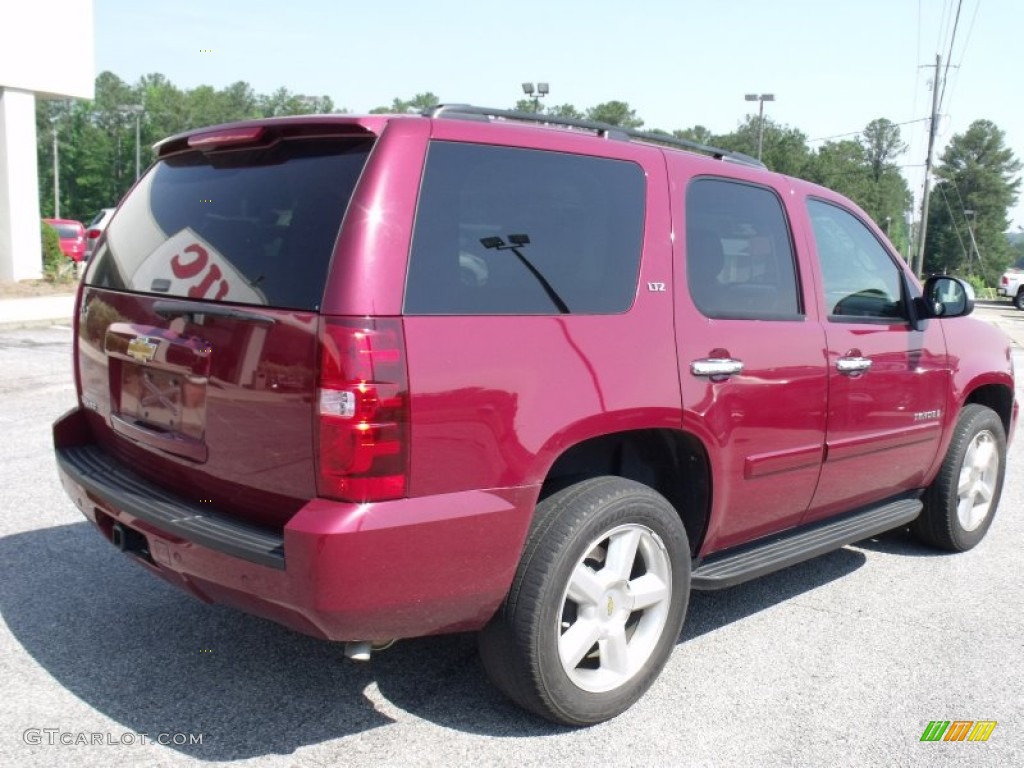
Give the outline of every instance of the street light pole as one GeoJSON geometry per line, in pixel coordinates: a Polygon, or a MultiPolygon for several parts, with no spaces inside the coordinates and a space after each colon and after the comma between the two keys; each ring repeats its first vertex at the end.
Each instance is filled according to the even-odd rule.
{"type": "Polygon", "coordinates": [[[133,114],[135,118],[135,178],[137,182],[140,175],[140,124],[141,116],[144,111],[144,107],[140,105],[122,105],[117,108],[123,114],[133,114]]]}
{"type": "Polygon", "coordinates": [[[745,94],[745,101],[759,101],[759,119],[758,142],[757,158],[760,162],[762,158],[764,126],[764,101],[775,101],[775,94],[745,94]]]}
{"type": "Polygon", "coordinates": [[[54,190],[54,218],[60,219],[59,169],[58,134],[57,124],[58,118],[55,117],[50,119],[52,128],[53,146],[54,190]]]}

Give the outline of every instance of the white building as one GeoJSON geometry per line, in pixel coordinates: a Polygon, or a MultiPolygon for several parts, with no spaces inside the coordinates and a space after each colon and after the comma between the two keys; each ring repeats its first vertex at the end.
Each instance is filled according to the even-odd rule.
{"type": "Polygon", "coordinates": [[[94,98],[95,73],[93,0],[5,0],[0,7],[0,280],[21,280],[41,277],[40,221],[35,104],[37,98],[94,98]]]}

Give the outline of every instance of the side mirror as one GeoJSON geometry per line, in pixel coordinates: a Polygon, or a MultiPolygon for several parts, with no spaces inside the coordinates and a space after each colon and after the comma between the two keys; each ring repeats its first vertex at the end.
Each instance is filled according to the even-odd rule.
{"type": "Polygon", "coordinates": [[[932,276],[924,283],[922,295],[917,301],[918,314],[922,319],[933,318],[954,318],[968,315],[973,311],[975,298],[974,288],[967,282],[959,278],[947,276],[932,276]]]}

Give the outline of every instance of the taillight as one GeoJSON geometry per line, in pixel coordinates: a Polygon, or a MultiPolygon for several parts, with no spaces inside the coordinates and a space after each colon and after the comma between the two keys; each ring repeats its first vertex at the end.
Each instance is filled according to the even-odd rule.
{"type": "Polygon", "coordinates": [[[1006,286],[1009,284],[1009,280],[1006,275],[1002,275],[1004,276],[1001,276],[1001,285],[1006,286]]]}
{"type": "Polygon", "coordinates": [[[101,233],[100,229],[93,228],[87,231],[86,235],[88,239],[95,239],[99,237],[101,233]]]}
{"type": "Polygon", "coordinates": [[[318,495],[346,501],[377,501],[404,497],[407,489],[409,408],[407,376],[401,319],[392,318],[364,319],[344,318],[322,318],[320,332],[320,364],[318,392],[318,472],[317,481],[318,495]]]}

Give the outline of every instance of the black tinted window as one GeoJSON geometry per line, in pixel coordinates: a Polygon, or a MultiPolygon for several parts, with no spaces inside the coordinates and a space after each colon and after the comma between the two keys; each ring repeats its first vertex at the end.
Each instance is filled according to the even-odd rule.
{"type": "Polygon", "coordinates": [[[689,290],[695,305],[706,317],[719,318],[790,319],[801,317],[801,313],[793,250],[786,216],[778,197],[769,189],[721,179],[699,178],[688,186],[686,204],[686,266],[689,290]]]}
{"type": "Polygon", "coordinates": [[[52,225],[57,231],[60,238],[71,239],[82,236],[82,232],[77,225],[57,224],[52,225]]]}
{"type": "Polygon", "coordinates": [[[106,244],[95,256],[86,281],[98,286],[146,293],[310,310],[319,306],[329,263],[344,212],[368,153],[370,143],[337,140],[293,141],[260,149],[203,154],[197,152],[168,158],[155,166],[126,199],[106,232],[106,244]]]}
{"type": "Polygon", "coordinates": [[[635,295],[642,242],[646,182],[642,170],[633,163],[550,152],[437,142],[430,149],[419,202],[404,308],[409,314],[515,314],[614,313],[628,310],[635,295]]]}
{"type": "Polygon", "coordinates": [[[905,317],[901,273],[890,256],[866,225],[850,213],[832,204],[816,200],[808,200],[808,208],[818,252],[827,309],[832,318],[852,317],[863,318],[900,319],[905,317]]]}

